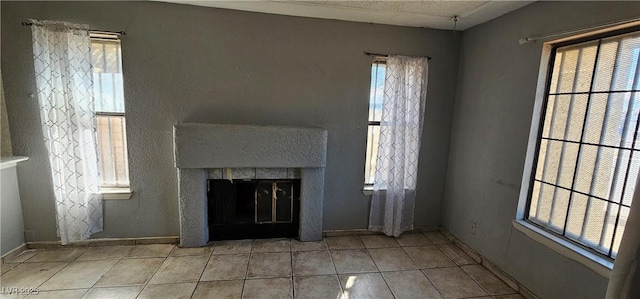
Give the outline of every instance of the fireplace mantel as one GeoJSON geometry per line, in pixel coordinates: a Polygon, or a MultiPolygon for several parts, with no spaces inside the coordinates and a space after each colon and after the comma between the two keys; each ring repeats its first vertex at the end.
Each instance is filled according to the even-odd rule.
{"type": "Polygon", "coordinates": [[[180,215],[180,241],[182,247],[195,247],[207,244],[208,238],[206,183],[208,168],[237,168],[248,167],[281,168],[301,168],[301,200],[299,238],[303,241],[322,240],[322,211],[324,183],[324,168],[326,164],[327,130],[318,128],[241,125],[199,124],[185,123],[174,125],[174,147],[175,165],[178,172],[180,215]]]}

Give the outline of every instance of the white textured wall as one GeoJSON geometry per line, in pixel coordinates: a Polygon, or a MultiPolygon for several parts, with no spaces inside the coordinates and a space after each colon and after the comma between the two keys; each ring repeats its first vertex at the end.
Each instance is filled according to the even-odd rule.
{"type": "Polygon", "coordinates": [[[25,243],[24,234],[24,229],[22,212],[16,171],[16,167],[1,169],[0,177],[1,181],[0,192],[0,230],[0,256],[20,246],[25,243]]]}

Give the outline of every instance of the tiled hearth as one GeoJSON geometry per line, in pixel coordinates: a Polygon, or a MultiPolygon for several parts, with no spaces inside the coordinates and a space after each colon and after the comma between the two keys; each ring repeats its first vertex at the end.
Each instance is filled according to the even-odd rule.
{"type": "Polygon", "coordinates": [[[303,242],[287,239],[221,241],[207,247],[193,248],[180,248],[170,244],[92,247],[73,247],[48,250],[29,250],[2,265],[1,287],[5,294],[1,297],[20,298],[25,296],[5,296],[12,287],[19,289],[38,289],[39,295],[25,298],[269,298],[495,298],[523,298],[438,232],[405,234],[399,238],[374,235],[328,237],[318,242],[303,242]]]}

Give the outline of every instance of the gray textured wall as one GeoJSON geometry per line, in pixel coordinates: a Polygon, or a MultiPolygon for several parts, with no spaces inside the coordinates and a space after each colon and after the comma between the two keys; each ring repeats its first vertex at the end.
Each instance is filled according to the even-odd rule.
{"type": "Polygon", "coordinates": [[[606,290],[607,280],[584,266],[566,258],[539,244],[512,228],[512,220],[515,216],[523,170],[542,49],[542,42],[518,45],[519,38],[579,28],[638,16],[640,1],[619,3],[611,2],[538,2],[464,32],[461,49],[460,67],[445,196],[443,203],[443,226],[543,298],[603,298],[606,290]],[[470,220],[477,223],[477,232],[473,236],[468,229],[470,220]]]}
{"type": "Polygon", "coordinates": [[[5,100],[1,74],[0,75],[0,120],[0,127],[1,132],[0,145],[0,156],[13,156],[12,150],[10,132],[8,122],[8,116],[7,116],[5,100]]]}
{"type": "Polygon", "coordinates": [[[458,65],[460,35],[447,31],[271,15],[153,2],[11,2],[1,1],[2,70],[15,154],[29,156],[30,160],[24,163],[19,174],[26,230],[35,230],[35,240],[56,240],[53,200],[46,153],[42,138],[37,101],[27,95],[35,92],[30,29],[19,24],[28,18],[62,20],[89,24],[93,28],[108,30],[125,30],[128,35],[122,38],[124,79],[131,183],[134,193],[131,199],[105,202],[105,231],[96,237],[132,237],[178,235],[178,211],[176,170],[173,165],[172,124],[190,122],[321,127],[329,131],[325,188],[324,229],[366,228],[370,199],[362,194],[371,59],[363,51],[431,56],[429,86],[419,172],[416,225],[438,225],[443,194],[458,65]]]}

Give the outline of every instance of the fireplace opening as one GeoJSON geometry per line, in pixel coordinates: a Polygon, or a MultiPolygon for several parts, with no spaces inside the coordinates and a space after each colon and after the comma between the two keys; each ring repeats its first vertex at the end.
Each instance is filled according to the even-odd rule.
{"type": "Polygon", "coordinates": [[[300,179],[267,180],[263,179],[244,180],[210,179],[208,183],[208,208],[209,240],[218,240],[291,237],[297,237],[299,225],[300,193],[300,179]]]}

